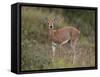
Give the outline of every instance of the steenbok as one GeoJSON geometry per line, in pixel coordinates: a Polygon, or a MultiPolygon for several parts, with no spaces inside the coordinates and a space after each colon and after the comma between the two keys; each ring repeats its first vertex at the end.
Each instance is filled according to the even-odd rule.
{"type": "Polygon", "coordinates": [[[56,21],[55,17],[54,19],[48,19],[48,23],[49,35],[49,39],[52,43],[52,57],[54,58],[52,58],[54,62],[55,52],[56,46],[58,43],[60,47],[67,43],[69,42],[67,41],[70,41],[72,50],[73,50],[73,55],[74,53],[73,58],[73,63],[74,65],[75,56],[75,52],[76,48],[79,38],[80,34],[80,30],[74,27],[70,26],[68,26],[58,29],[55,30],[54,28],[54,24],[56,21]]]}

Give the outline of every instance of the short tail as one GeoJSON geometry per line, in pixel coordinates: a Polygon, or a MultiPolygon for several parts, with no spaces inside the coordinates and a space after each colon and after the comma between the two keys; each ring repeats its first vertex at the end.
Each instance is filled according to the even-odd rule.
{"type": "Polygon", "coordinates": [[[75,27],[79,30],[80,30],[80,27],[78,26],[75,27]]]}

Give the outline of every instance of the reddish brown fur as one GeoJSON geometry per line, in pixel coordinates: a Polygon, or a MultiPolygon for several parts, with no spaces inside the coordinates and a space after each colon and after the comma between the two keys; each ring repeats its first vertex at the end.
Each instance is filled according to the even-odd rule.
{"type": "Polygon", "coordinates": [[[49,37],[51,41],[52,39],[52,41],[60,44],[65,41],[68,40],[72,40],[73,42],[78,39],[79,39],[80,31],[77,29],[73,27],[65,27],[55,30],[49,29],[49,37]]]}

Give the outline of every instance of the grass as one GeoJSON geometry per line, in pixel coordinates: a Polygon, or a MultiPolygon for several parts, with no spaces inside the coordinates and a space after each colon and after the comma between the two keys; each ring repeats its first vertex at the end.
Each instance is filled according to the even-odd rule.
{"type": "Polygon", "coordinates": [[[57,47],[56,52],[55,59],[53,63],[52,60],[52,50],[50,45],[46,44],[37,44],[39,43],[35,44],[35,46],[33,43],[32,47],[30,44],[27,50],[25,52],[25,49],[22,53],[22,70],[36,70],[47,69],[51,69],[64,68],[68,68],[83,67],[88,67],[95,66],[95,49],[92,47],[84,47],[78,48],[76,56],[75,64],[72,64],[73,58],[73,54],[72,49],[67,47],[66,45],[66,47],[62,47],[62,50],[60,54],[60,58],[59,55],[59,47],[57,47]]]}
{"type": "MultiPolygon", "coordinates": [[[[56,10],[56,9],[52,11],[52,8],[51,11],[47,8],[43,8],[43,9],[40,8],[36,9],[38,8],[27,7],[23,7],[22,10],[22,26],[21,30],[22,34],[21,43],[22,52],[21,57],[21,69],[22,71],[31,70],[38,70],[49,69],[66,68],[84,67],[88,67],[95,66],[95,45],[94,32],[96,32],[91,29],[92,27],[88,23],[90,23],[90,20],[88,19],[89,22],[85,23],[87,26],[88,24],[90,28],[91,27],[89,30],[88,27],[84,28],[84,25],[80,26],[81,28],[81,34],[78,45],[76,52],[76,55],[75,64],[72,64],[73,58],[73,52],[69,44],[66,45],[61,48],[61,53],[59,50],[59,45],[56,49],[56,53],[54,62],[52,62],[52,52],[51,43],[52,42],[48,41],[48,27],[47,20],[45,18],[46,16],[50,18],[57,16],[65,17],[61,22],[57,22],[55,28],[58,28],[69,25],[67,24],[72,22],[71,21],[71,19],[70,22],[66,22],[67,19],[69,21],[70,17],[72,20],[72,18],[75,15],[72,14],[74,13],[69,11],[69,14],[70,14],[73,15],[72,17],[71,16],[66,13],[68,13],[68,9],[67,12],[63,13],[64,11],[60,9],[61,10],[56,10]],[[89,32],[90,30],[90,34],[91,32],[93,33],[91,37],[90,35],[89,32]],[[85,33],[84,29],[85,31],[87,28],[88,32],[87,30],[85,33]]],[[[88,14],[82,12],[82,15],[80,12],[80,16],[81,14],[83,18],[80,18],[81,22],[82,25],[83,23],[82,22],[87,19],[82,19],[89,16],[88,15],[88,14]]],[[[77,19],[75,18],[74,18],[75,21],[77,19]]],[[[79,10],[75,13],[77,14],[77,13],[79,10]]],[[[76,17],[79,15],[77,15],[75,16],[76,17]]],[[[92,17],[91,19],[93,19],[92,17]]],[[[72,24],[74,24],[73,22],[72,24]]],[[[90,12],[89,14],[90,15],[90,12]]]]}

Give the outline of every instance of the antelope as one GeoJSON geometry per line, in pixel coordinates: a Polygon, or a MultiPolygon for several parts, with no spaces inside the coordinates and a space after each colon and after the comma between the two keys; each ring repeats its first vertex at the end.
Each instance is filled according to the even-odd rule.
{"type": "Polygon", "coordinates": [[[80,34],[80,30],[72,26],[66,26],[62,28],[58,29],[55,30],[54,27],[54,23],[56,22],[55,18],[53,19],[48,19],[48,25],[49,35],[49,39],[52,43],[52,56],[54,60],[55,54],[55,50],[58,43],[60,47],[68,43],[68,41],[70,41],[72,50],[74,55],[73,58],[73,63],[71,64],[74,64],[75,56],[76,47],[79,39],[80,34]]]}

